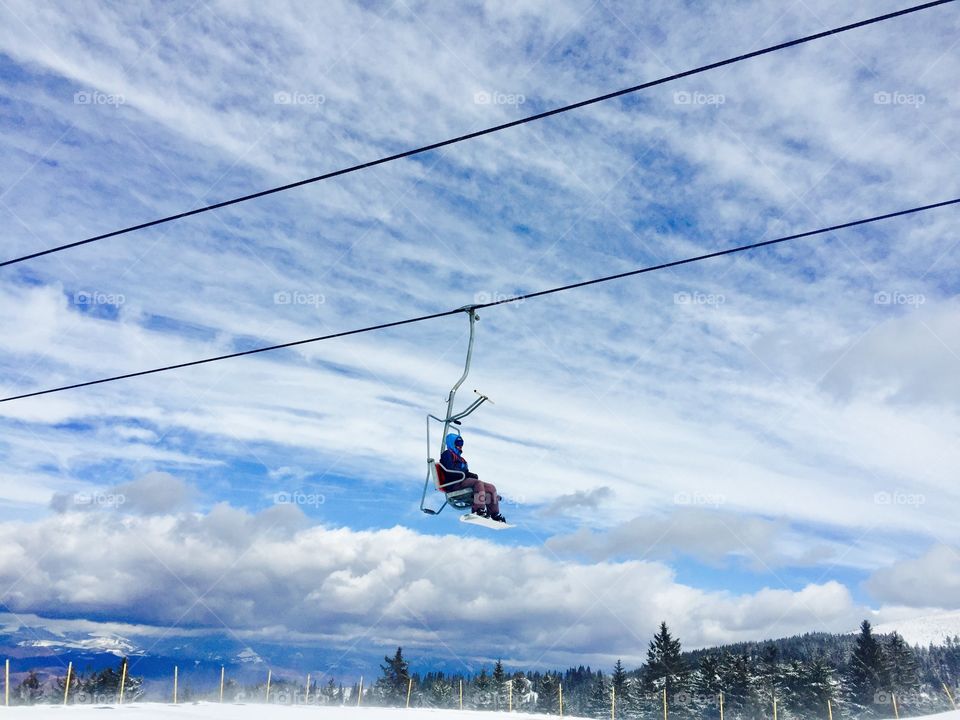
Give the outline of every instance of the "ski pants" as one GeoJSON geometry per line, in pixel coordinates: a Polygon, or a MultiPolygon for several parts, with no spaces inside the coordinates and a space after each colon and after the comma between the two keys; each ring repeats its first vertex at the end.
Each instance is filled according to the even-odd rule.
{"type": "Polygon", "coordinates": [[[473,502],[473,509],[477,509],[486,506],[489,514],[494,515],[499,514],[499,499],[496,488],[493,484],[481,481],[478,476],[473,473],[468,473],[467,477],[458,483],[455,489],[468,488],[474,489],[473,502]]]}

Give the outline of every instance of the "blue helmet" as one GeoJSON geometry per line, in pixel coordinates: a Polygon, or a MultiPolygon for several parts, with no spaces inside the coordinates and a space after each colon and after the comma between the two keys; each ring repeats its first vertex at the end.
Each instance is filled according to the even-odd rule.
{"type": "Polygon", "coordinates": [[[458,454],[459,454],[459,449],[455,446],[458,444],[463,445],[463,440],[461,436],[455,433],[451,433],[446,436],[445,441],[446,447],[450,450],[458,454]]]}

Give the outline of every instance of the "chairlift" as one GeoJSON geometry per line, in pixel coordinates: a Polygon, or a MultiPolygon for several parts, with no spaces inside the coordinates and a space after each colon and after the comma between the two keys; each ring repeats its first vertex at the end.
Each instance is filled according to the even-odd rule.
{"type": "Polygon", "coordinates": [[[445,437],[452,432],[460,436],[461,421],[475,411],[490,399],[475,389],[476,399],[460,412],[454,413],[454,404],[457,392],[469,374],[475,337],[475,325],[478,319],[475,304],[459,308],[469,315],[469,341],[464,369],[462,375],[449,392],[445,416],[441,418],[431,414],[426,415],[427,445],[427,472],[420,507],[423,512],[429,515],[438,515],[448,505],[458,509],[471,508],[474,490],[469,488],[445,490],[466,478],[465,472],[446,468],[431,455],[431,423],[435,422],[444,426],[440,438],[440,455],[445,448],[445,437]],[[427,491],[432,481],[436,490],[444,493],[444,503],[436,510],[426,506],[427,491]]]}

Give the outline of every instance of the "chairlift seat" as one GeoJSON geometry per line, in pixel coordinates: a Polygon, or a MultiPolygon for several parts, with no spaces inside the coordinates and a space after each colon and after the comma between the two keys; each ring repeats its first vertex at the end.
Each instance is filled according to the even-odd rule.
{"type": "Polygon", "coordinates": [[[460,509],[472,506],[474,492],[472,488],[460,488],[447,490],[446,488],[457,484],[467,477],[464,472],[444,468],[440,462],[433,462],[436,489],[445,493],[446,501],[452,506],[460,509]]]}

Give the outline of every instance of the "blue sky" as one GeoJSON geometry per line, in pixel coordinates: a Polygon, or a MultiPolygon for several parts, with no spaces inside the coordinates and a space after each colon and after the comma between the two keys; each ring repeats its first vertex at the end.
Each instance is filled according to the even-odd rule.
{"type": "MultiPolygon", "coordinates": [[[[955,514],[960,396],[956,210],[948,209],[481,312],[473,371],[461,398],[477,387],[493,398],[464,429],[471,466],[500,487],[515,531],[494,535],[419,513],[426,412],[440,413],[465,351],[466,317],[455,317],[176,372],[0,405],[0,532],[9,551],[0,557],[0,601],[13,613],[103,618],[346,646],[367,629],[370,645],[447,646],[470,658],[508,654],[515,662],[641,661],[647,638],[664,618],[690,647],[816,630],[852,630],[864,616],[887,622],[956,607],[960,590],[955,514]],[[423,609],[453,607],[442,619],[423,609]],[[304,504],[276,503],[298,492],[304,504]]],[[[957,10],[949,5],[424,155],[5,268],[0,276],[0,390],[4,396],[444,310],[957,196],[957,10]]],[[[367,4],[162,3],[145,10],[104,4],[83,9],[8,0],[0,8],[0,211],[5,259],[392,153],[900,7],[897,3],[765,2],[625,5],[602,2],[425,4],[399,1],[367,4]]]]}

